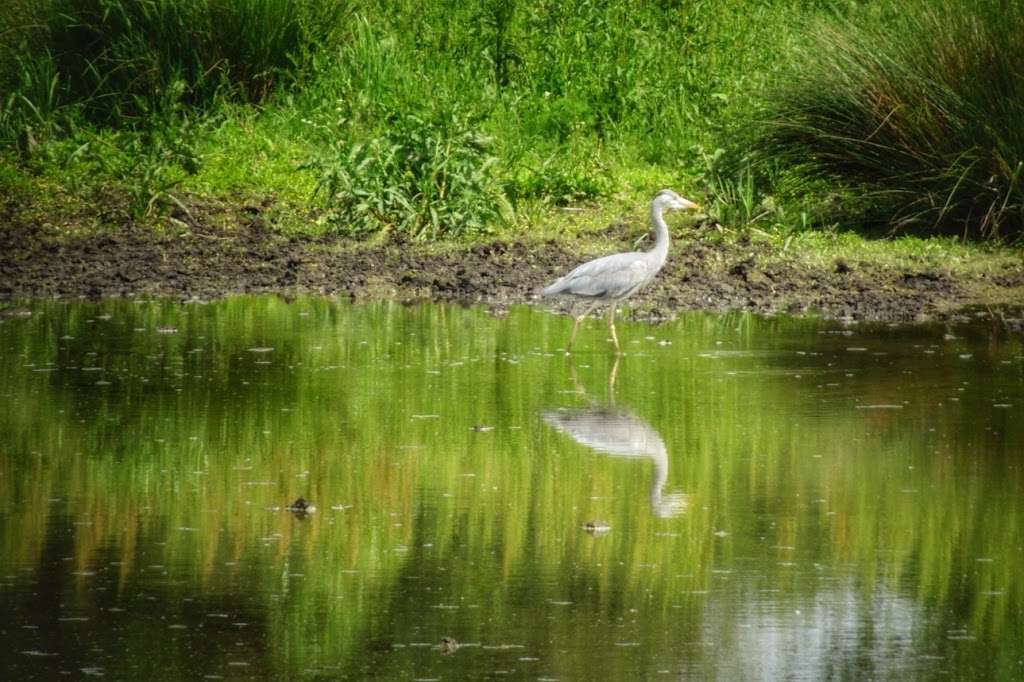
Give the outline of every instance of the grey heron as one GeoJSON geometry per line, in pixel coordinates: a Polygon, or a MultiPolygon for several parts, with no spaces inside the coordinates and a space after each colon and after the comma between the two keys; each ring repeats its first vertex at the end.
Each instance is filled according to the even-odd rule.
{"type": "Polygon", "coordinates": [[[654,278],[666,261],[670,241],[668,229],[663,216],[665,209],[687,210],[700,208],[697,204],[681,197],[672,190],[664,189],[657,193],[651,204],[651,222],[655,237],[655,244],[651,250],[612,254],[583,263],[544,289],[543,296],[569,295],[590,301],[582,313],[575,318],[575,325],[565,352],[569,353],[581,322],[594,308],[602,303],[610,303],[609,318],[609,328],[617,353],[621,351],[614,324],[616,304],[635,293],[654,278]]]}

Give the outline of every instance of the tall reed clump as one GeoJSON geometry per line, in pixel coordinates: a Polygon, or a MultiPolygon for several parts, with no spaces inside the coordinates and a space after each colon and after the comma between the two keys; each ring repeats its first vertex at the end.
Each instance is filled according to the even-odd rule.
{"type": "Polygon", "coordinates": [[[14,0],[12,5],[0,11],[0,61],[7,73],[0,76],[0,90],[8,90],[5,120],[0,121],[0,132],[9,140],[19,125],[30,127],[60,108],[98,123],[135,122],[166,102],[168,89],[180,83],[183,104],[204,106],[220,95],[252,102],[262,101],[281,83],[295,80],[317,46],[334,40],[344,27],[348,4],[342,0],[54,0],[36,3],[14,0]]]}
{"type": "Polygon", "coordinates": [[[1024,227],[1024,4],[1005,0],[896,0],[861,7],[845,18],[822,24],[797,54],[793,67],[784,72],[766,101],[765,122],[754,146],[760,159],[796,171],[797,176],[813,181],[825,178],[842,184],[851,192],[845,208],[864,224],[887,224],[891,230],[952,233],[976,237],[1020,236],[1024,227]]]}

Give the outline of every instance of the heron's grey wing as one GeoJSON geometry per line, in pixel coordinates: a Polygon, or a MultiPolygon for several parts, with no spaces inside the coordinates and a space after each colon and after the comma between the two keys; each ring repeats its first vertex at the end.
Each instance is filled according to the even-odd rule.
{"type": "Polygon", "coordinates": [[[651,457],[667,467],[667,449],[660,435],[650,424],[626,411],[601,408],[577,410],[556,409],[543,411],[542,416],[546,423],[583,445],[605,454],[626,457],[651,457]]]}
{"type": "Polygon", "coordinates": [[[653,272],[645,253],[632,252],[611,255],[596,259],[582,264],[544,290],[544,295],[569,294],[578,296],[600,298],[619,298],[627,296],[648,281],[653,272]]]}

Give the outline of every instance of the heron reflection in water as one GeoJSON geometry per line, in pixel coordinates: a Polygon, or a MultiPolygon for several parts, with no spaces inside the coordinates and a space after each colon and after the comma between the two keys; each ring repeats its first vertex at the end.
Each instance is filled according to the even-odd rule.
{"type": "MultiPolygon", "coordinates": [[[[567,435],[580,444],[607,456],[637,459],[649,459],[653,465],[649,496],[652,515],[663,518],[676,516],[684,512],[689,504],[686,493],[664,493],[663,489],[668,478],[669,468],[668,451],[658,431],[641,418],[622,408],[609,404],[587,408],[563,408],[546,410],[542,414],[544,421],[558,431],[567,435]]],[[[616,360],[609,378],[609,392],[613,393],[618,364],[616,360]]],[[[572,367],[575,382],[575,366],[572,367]]]]}

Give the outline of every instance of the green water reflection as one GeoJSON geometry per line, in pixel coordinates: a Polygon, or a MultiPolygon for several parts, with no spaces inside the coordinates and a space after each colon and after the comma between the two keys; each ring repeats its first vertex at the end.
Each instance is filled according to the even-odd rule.
{"type": "Polygon", "coordinates": [[[38,303],[32,316],[0,317],[0,669],[29,679],[96,672],[119,678],[420,678],[513,677],[579,679],[598,672],[606,679],[668,675],[707,678],[1018,677],[1024,675],[1024,504],[1024,366],[1021,341],[987,322],[958,328],[851,328],[810,320],[691,314],[668,325],[620,324],[626,355],[616,366],[598,321],[584,331],[574,361],[557,352],[567,337],[571,320],[524,307],[499,318],[477,309],[389,304],[350,306],[326,300],[263,297],[184,305],[160,302],[38,303]],[[300,495],[314,502],[318,511],[300,520],[282,508],[300,495]],[[611,531],[594,537],[581,528],[592,519],[608,522],[611,531]],[[447,656],[436,647],[445,635],[462,644],[447,656]]]}

